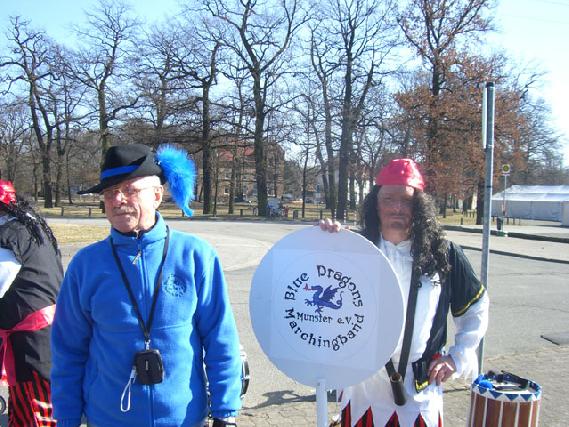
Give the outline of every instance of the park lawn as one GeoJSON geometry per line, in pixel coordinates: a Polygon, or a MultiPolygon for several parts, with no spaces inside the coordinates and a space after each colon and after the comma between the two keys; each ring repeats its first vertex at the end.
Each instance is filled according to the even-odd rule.
{"type": "Polygon", "coordinates": [[[109,225],[86,225],[64,224],[51,224],[50,226],[59,244],[82,243],[89,243],[104,239],[109,233],[109,225]]]}
{"type": "MultiPolygon", "coordinates": [[[[59,243],[63,244],[72,243],[87,243],[103,239],[108,235],[109,225],[86,225],[64,224],[51,224],[59,243]]],[[[61,206],[48,209],[42,207],[40,202],[36,204],[36,209],[45,217],[90,218],[105,218],[105,215],[98,206],[98,201],[94,200],[78,200],[72,205],[65,203],[61,206]]],[[[297,220],[310,222],[317,221],[321,216],[325,218],[330,217],[330,211],[325,209],[322,204],[307,204],[304,218],[302,218],[301,203],[291,202],[283,204],[288,208],[288,218],[273,218],[273,220],[297,220]]],[[[234,203],[234,214],[228,215],[228,205],[222,204],[217,206],[217,217],[231,219],[248,219],[263,220],[256,216],[256,205],[247,203],[234,203]]],[[[476,216],[471,213],[464,217],[460,211],[455,212],[448,208],[446,217],[438,216],[438,220],[444,225],[475,225],[476,216]]],[[[162,204],[160,211],[165,219],[181,219],[185,217],[182,212],[171,200],[162,204]]],[[[198,218],[215,217],[211,214],[205,215],[202,212],[202,203],[192,202],[193,216],[198,218]]],[[[357,223],[357,211],[350,211],[346,223],[352,225],[357,223]]]]}

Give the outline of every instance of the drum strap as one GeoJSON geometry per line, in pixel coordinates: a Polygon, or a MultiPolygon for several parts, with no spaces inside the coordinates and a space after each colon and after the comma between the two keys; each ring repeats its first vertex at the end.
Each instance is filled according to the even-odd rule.
{"type": "Polygon", "coordinates": [[[405,397],[403,387],[403,383],[406,372],[406,367],[408,362],[414,327],[414,318],[415,314],[418,290],[421,286],[419,269],[413,263],[413,270],[411,279],[407,305],[404,335],[399,363],[397,372],[395,369],[393,362],[390,358],[385,366],[391,381],[394,398],[395,403],[401,406],[405,404],[405,397]]]}

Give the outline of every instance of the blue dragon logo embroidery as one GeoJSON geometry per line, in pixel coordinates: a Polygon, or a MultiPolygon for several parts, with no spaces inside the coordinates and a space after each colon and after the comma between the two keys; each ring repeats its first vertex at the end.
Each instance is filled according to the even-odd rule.
{"type": "Polygon", "coordinates": [[[336,310],[342,307],[342,290],[340,293],[338,299],[334,302],[332,301],[336,294],[339,289],[339,287],[332,289],[332,284],[325,289],[321,286],[318,285],[309,287],[307,283],[304,290],[310,291],[315,291],[311,299],[305,299],[306,306],[315,306],[317,307],[315,311],[316,313],[321,314],[324,307],[330,308],[336,310]]]}
{"type": "Polygon", "coordinates": [[[171,295],[175,297],[181,297],[186,293],[187,287],[184,281],[172,274],[171,273],[163,283],[163,287],[164,291],[171,295]]]}

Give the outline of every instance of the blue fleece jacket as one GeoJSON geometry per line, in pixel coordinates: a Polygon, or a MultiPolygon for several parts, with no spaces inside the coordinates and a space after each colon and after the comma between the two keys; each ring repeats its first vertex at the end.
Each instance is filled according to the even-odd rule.
{"type": "MultiPolygon", "coordinates": [[[[165,375],[163,382],[152,386],[142,385],[136,380],[131,388],[131,409],[126,412],[121,412],[121,394],[129,379],[135,353],[144,349],[144,339],[136,315],[112,253],[110,237],[78,251],[68,267],[58,300],[52,335],[53,364],[51,378],[54,413],[60,427],[80,426],[81,414],[85,414],[90,425],[103,427],[126,426],[176,426],[193,427],[209,413],[204,372],[205,363],[211,398],[211,413],[217,417],[235,416],[240,408],[241,365],[235,321],[230,308],[224,276],[217,254],[204,240],[170,229],[169,251],[163,268],[162,287],[159,292],[151,332],[151,347],[159,350],[163,359],[165,375]]],[[[146,322],[149,316],[156,279],[158,275],[166,234],[166,225],[158,213],[157,222],[153,229],[137,237],[123,235],[112,228],[111,237],[146,322]]]]}

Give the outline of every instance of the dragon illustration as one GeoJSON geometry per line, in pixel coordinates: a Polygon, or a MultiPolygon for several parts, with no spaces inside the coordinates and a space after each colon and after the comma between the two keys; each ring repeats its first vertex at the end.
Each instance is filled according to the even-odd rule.
{"type": "Polygon", "coordinates": [[[317,306],[315,313],[321,314],[324,307],[335,309],[341,308],[342,304],[342,292],[340,292],[339,299],[334,303],[332,300],[339,289],[339,288],[332,289],[332,285],[328,286],[325,290],[322,286],[310,286],[306,285],[304,289],[311,291],[317,291],[313,294],[312,299],[305,299],[305,303],[309,306],[317,306]]]}

